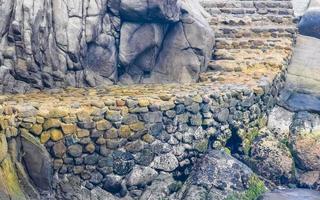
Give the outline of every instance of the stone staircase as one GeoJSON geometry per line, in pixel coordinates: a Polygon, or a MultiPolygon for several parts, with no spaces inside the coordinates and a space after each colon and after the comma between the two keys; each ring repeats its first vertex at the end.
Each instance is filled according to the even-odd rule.
{"type": "Polygon", "coordinates": [[[206,81],[211,74],[223,72],[253,72],[260,68],[270,70],[282,68],[288,61],[291,56],[293,43],[296,36],[296,28],[294,20],[292,5],[291,0],[261,0],[257,1],[249,0],[231,0],[227,1],[217,0],[200,0],[202,5],[213,17],[208,21],[214,30],[216,38],[216,46],[209,64],[209,71],[205,76],[206,81]]]}

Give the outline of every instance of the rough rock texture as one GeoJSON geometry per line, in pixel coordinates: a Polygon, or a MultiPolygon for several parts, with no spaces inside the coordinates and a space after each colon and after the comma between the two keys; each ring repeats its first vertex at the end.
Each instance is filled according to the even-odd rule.
{"type": "Polygon", "coordinates": [[[286,145],[282,143],[269,133],[264,134],[266,135],[260,137],[255,140],[250,153],[250,157],[253,161],[252,164],[256,172],[267,179],[272,181],[277,184],[284,184],[288,183],[292,181],[294,176],[294,162],[290,151],[286,145]]]}
{"type": "Polygon", "coordinates": [[[22,134],[21,140],[23,152],[24,152],[23,159],[24,163],[29,175],[33,182],[37,187],[38,188],[43,191],[51,192],[52,186],[52,178],[53,176],[51,160],[50,156],[46,149],[42,146],[40,142],[30,134],[22,134]]]}
{"type": "Polygon", "coordinates": [[[320,118],[318,115],[305,112],[300,112],[296,114],[296,115],[292,125],[292,131],[290,139],[290,142],[293,148],[294,152],[299,168],[306,170],[320,170],[320,144],[319,140],[320,136],[320,118]]]}
{"type": "MultiPolygon", "coordinates": [[[[124,22],[121,28],[120,43],[120,61],[126,68],[126,73],[120,77],[120,81],[124,83],[157,83],[180,82],[197,82],[200,73],[205,71],[210,58],[214,42],[214,36],[211,28],[201,12],[201,10],[197,10],[198,1],[181,0],[179,6],[181,10],[181,14],[179,18],[172,10],[179,10],[174,6],[170,5],[165,1],[155,3],[151,3],[150,7],[157,7],[151,4],[164,4],[163,7],[170,7],[167,12],[160,15],[150,16],[144,16],[146,13],[139,13],[136,7],[131,8],[126,4],[126,9],[134,10],[139,17],[131,17],[129,22],[124,22]],[[166,20],[172,21],[176,23],[163,23],[166,20]],[[162,23],[149,23],[156,20],[162,23]]],[[[145,11],[148,8],[142,8],[146,5],[140,5],[139,10],[145,11]]],[[[171,3],[175,1],[168,1],[171,3]]]]}
{"type": "Polygon", "coordinates": [[[261,199],[262,200],[307,200],[305,199],[312,200],[320,200],[320,194],[319,192],[305,189],[294,189],[288,190],[288,189],[286,190],[278,190],[271,192],[265,194],[261,199]]]}
{"type": "Polygon", "coordinates": [[[249,185],[248,183],[251,176],[253,176],[251,169],[236,159],[229,155],[223,151],[212,150],[201,159],[196,165],[185,184],[179,193],[178,196],[180,195],[180,199],[196,200],[207,199],[223,199],[232,193],[243,192],[247,189],[249,185]]]}
{"type": "Polygon", "coordinates": [[[46,88],[73,86],[77,87],[92,86],[117,83],[120,76],[123,84],[147,82],[157,83],[162,82],[194,82],[198,80],[200,72],[205,71],[214,43],[214,36],[210,27],[197,6],[192,6],[198,2],[187,0],[153,1],[146,1],[138,2],[125,0],[119,1],[110,1],[104,0],[98,1],[90,0],[86,1],[40,0],[16,0],[0,1],[0,87],[0,91],[13,93],[46,88]]]}
{"type": "Polygon", "coordinates": [[[267,128],[280,140],[286,140],[289,138],[290,130],[290,125],[291,125],[294,113],[291,112],[281,107],[277,106],[274,108],[273,108],[269,115],[268,120],[267,128]]]}

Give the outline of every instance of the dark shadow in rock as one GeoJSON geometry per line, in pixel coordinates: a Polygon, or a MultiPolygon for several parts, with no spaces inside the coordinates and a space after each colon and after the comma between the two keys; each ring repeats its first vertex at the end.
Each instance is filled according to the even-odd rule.
{"type": "Polygon", "coordinates": [[[242,141],[241,137],[237,134],[238,130],[239,129],[233,128],[231,128],[232,134],[232,136],[227,140],[226,147],[230,149],[231,150],[231,154],[243,154],[242,150],[240,149],[242,149],[241,145],[242,147],[242,141]]]}

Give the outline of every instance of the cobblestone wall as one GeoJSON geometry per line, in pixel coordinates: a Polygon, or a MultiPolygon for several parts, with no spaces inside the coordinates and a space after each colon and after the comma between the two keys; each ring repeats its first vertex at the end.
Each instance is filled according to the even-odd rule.
{"type": "Polygon", "coordinates": [[[276,96],[283,85],[284,73],[280,73],[272,83],[262,82],[258,90],[252,90],[245,86],[226,86],[222,88],[224,92],[208,91],[178,97],[163,94],[157,102],[147,98],[125,98],[102,101],[93,101],[88,105],[82,105],[72,104],[72,109],[50,108],[45,113],[37,109],[37,105],[8,105],[1,108],[2,113],[1,128],[9,140],[25,135],[36,138],[35,141],[45,146],[50,155],[50,160],[55,176],[53,183],[54,188],[60,197],[66,199],[69,193],[67,184],[62,181],[67,177],[79,177],[83,186],[90,190],[96,187],[100,187],[114,194],[121,196],[128,195],[132,197],[140,196],[147,186],[162,172],[174,173],[178,179],[188,176],[188,170],[192,165],[195,159],[200,156],[210,148],[224,148],[233,131],[240,131],[248,133],[254,128],[265,125],[267,112],[274,106],[276,96]],[[140,176],[147,173],[147,176],[140,176]]]}

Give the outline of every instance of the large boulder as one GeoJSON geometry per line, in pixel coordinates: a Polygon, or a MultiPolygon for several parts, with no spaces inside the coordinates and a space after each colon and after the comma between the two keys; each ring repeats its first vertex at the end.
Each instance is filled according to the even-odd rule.
{"type": "Polygon", "coordinates": [[[197,163],[186,182],[178,194],[179,199],[198,200],[204,199],[204,197],[211,199],[224,199],[230,195],[245,192],[249,187],[250,178],[254,177],[254,174],[250,168],[236,159],[229,155],[224,151],[212,150],[200,160],[197,163]]]}
{"type": "Polygon", "coordinates": [[[320,9],[319,7],[317,8],[311,8],[306,11],[301,20],[298,26],[300,34],[313,37],[318,38],[320,39],[320,9]]]}
{"type": "Polygon", "coordinates": [[[169,0],[165,1],[149,0],[131,1],[133,0],[71,1],[56,0],[49,3],[44,0],[31,0],[27,1],[18,0],[0,3],[0,92],[19,93],[40,89],[71,86],[78,87],[109,85],[120,82],[125,84],[144,83],[191,82],[198,81],[199,73],[205,71],[212,52],[214,41],[213,33],[206,19],[210,16],[200,5],[197,1],[187,0],[169,0]]]}
{"type": "Polygon", "coordinates": [[[262,136],[257,138],[253,143],[250,153],[250,157],[252,160],[252,165],[256,172],[262,176],[272,181],[277,184],[286,184],[293,180],[294,176],[294,162],[291,154],[289,148],[285,144],[281,142],[272,135],[267,133],[262,136]]]}
{"type": "MultiPolygon", "coordinates": [[[[163,21],[160,23],[150,23],[147,19],[141,18],[140,22],[126,22],[122,24],[121,32],[119,54],[120,61],[122,65],[126,66],[126,72],[120,79],[124,83],[145,83],[196,82],[200,73],[205,71],[213,49],[214,43],[214,34],[205,17],[206,16],[204,11],[197,1],[183,0],[178,2],[180,10],[179,20],[174,23],[163,21]]],[[[142,9],[141,14],[145,14],[142,9]]],[[[136,8],[135,12],[139,12],[136,8]]]]}
{"type": "Polygon", "coordinates": [[[300,112],[295,115],[293,122],[291,126],[291,133],[289,142],[292,147],[297,165],[301,169],[309,171],[320,170],[320,119],[319,115],[313,114],[306,112],[300,112]]]}
{"type": "Polygon", "coordinates": [[[22,133],[21,138],[23,157],[22,157],[26,170],[35,186],[41,191],[51,192],[52,188],[53,171],[51,170],[53,169],[50,156],[45,147],[34,137],[30,134],[26,133],[22,133]]]}
{"type": "Polygon", "coordinates": [[[304,189],[287,189],[285,190],[278,190],[267,193],[263,195],[264,196],[259,199],[263,200],[304,200],[308,199],[313,200],[320,200],[320,192],[304,189]]]}
{"type": "Polygon", "coordinates": [[[294,113],[287,110],[281,107],[277,106],[273,108],[269,115],[268,120],[267,126],[270,131],[275,134],[277,138],[281,140],[288,140],[290,131],[290,125],[291,125],[294,113]]]}
{"type": "Polygon", "coordinates": [[[179,20],[179,8],[177,4],[177,0],[160,1],[158,0],[142,0],[138,1],[126,0],[121,0],[120,3],[120,13],[121,17],[127,21],[135,21],[139,22],[144,21],[154,22],[158,22],[162,23],[168,21],[175,22],[179,20]]]}

